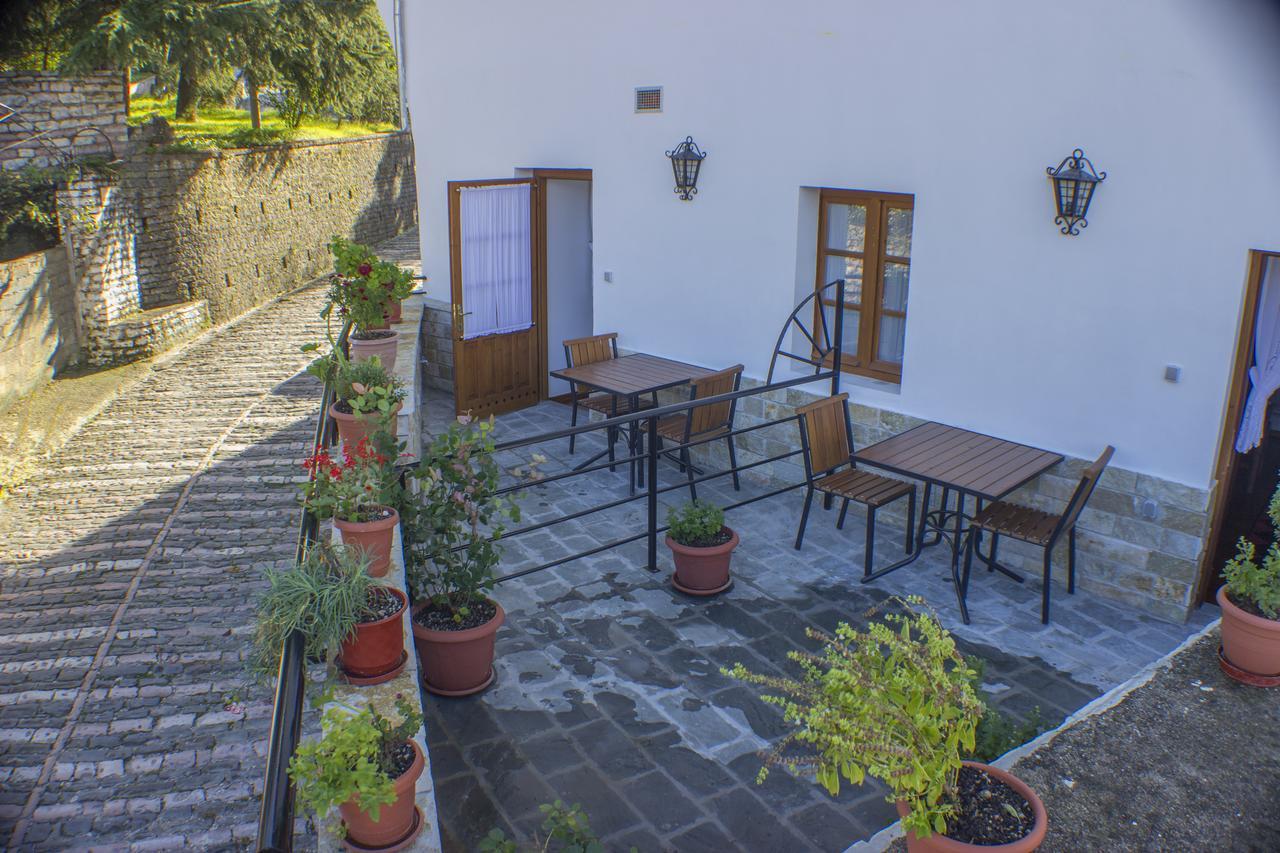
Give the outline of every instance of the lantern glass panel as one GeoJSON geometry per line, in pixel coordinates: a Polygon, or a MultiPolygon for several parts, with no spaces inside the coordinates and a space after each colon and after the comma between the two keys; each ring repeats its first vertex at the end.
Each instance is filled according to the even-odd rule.
{"type": "Polygon", "coordinates": [[[1094,187],[1094,183],[1089,181],[1080,181],[1078,189],[1076,193],[1075,204],[1075,216],[1083,218],[1086,214],[1094,187]]]}
{"type": "Polygon", "coordinates": [[[1064,216],[1073,216],[1075,203],[1076,187],[1077,182],[1073,179],[1067,178],[1056,178],[1055,182],[1057,189],[1059,213],[1064,216]]]}

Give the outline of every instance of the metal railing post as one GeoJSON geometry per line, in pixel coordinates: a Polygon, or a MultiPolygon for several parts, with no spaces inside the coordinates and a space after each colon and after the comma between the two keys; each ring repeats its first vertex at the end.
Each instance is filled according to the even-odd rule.
{"type": "Polygon", "coordinates": [[[842,373],[843,339],[843,327],[845,308],[845,279],[841,278],[836,281],[836,309],[834,323],[833,358],[831,386],[831,397],[840,394],[840,380],[842,373]]]}
{"type": "Polygon", "coordinates": [[[647,456],[646,460],[647,472],[647,567],[650,572],[657,572],[658,483],[658,464],[659,450],[658,446],[657,417],[648,417],[646,426],[647,456]]]}

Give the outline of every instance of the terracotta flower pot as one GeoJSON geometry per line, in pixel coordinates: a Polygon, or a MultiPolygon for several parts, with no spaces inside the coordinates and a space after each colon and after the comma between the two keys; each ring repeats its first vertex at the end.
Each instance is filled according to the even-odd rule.
{"type": "MultiPolygon", "coordinates": [[[[936,833],[925,839],[917,838],[913,832],[906,832],[906,842],[909,853],[1031,853],[1039,848],[1047,832],[1047,813],[1038,795],[1025,783],[1008,772],[978,762],[964,761],[964,765],[978,769],[1005,783],[1031,805],[1034,815],[1034,823],[1027,835],[1017,841],[999,845],[975,845],[957,841],[936,833]]],[[[900,817],[904,817],[910,812],[906,802],[898,801],[896,807],[900,817]]]]}
{"type": "Polygon", "coordinates": [[[729,584],[731,555],[739,543],[739,536],[731,529],[725,526],[721,531],[727,531],[732,537],[722,545],[707,547],[690,547],[675,542],[670,536],[666,536],[666,544],[671,549],[675,566],[674,582],[679,589],[694,594],[708,594],[725,590],[729,584]]]}
{"type": "Polygon", "coordinates": [[[1265,677],[1280,676],[1280,620],[1272,620],[1246,612],[1232,602],[1224,584],[1217,592],[1217,600],[1221,610],[1221,640],[1225,657],[1236,667],[1249,673],[1265,677]]]}
{"type": "Polygon", "coordinates": [[[397,798],[393,803],[381,806],[378,820],[374,821],[368,814],[361,810],[354,797],[339,806],[339,811],[347,830],[348,841],[365,849],[390,847],[407,840],[417,824],[420,830],[415,801],[415,785],[425,766],[425,760],[421,749],[415,741],[410,741],[414,751],[414,762],[402,775],[393,781],[397,798]]]}
{"type": "MultiPolygon", "coordinates": [[[[339,411],[335,402],[328,410],[330,415],[336,422],[340,439],[346,445],[354,447],[363,439],[371,436],[379,428],[379,417],[375,414],[358,415],[353,413],[346,413],[339,411]]],[[[402,407],[402,403],[397,403],[393,409],[387,424],[388,431],[395,432],[398,414],[402,407]]]]}
{"type": "Polygon", "coordinates": [[[394,530],[400,519],[398,513],[392,508],[390,517],[370,522],[351,522],[338,519],[333,520],[334,525],[341,533],[343,543],[364,550],[369,559],[368,573],[374,577],[382,577],[386,575],[390,564],[390,553],[393,540],[394,530]]]}
{"type": "Polygon", "coordinates": [[[392,331],[390,335],[363,340],[353,336],[348,339],[351,359],[356,362],[363,361],[375,356],[379,357],[382,365],[390,375],[394,370],[399,337],[398,332],[392,331]]]}
{"type": "Polygon", "coordinates": [[[381,683],[394,677],[400,669],[404,655],[404,636],[402,618],[408,608],[408,599],[404,592],[393,587],[383,587],[397,599],[399,606],[394,614],[372,622],[356,624],[354,635],[342,644],[339,655],[341,668],[344,673],[360,681],[362,686],[381,683]]]}
{"type": "MultiPolygon", "coordinates": [[[[496,609],[495,616],[483,625],[459,631],[444,631],[425,628],[413,621],[412,628],[424,687],[430,692],[446,696],[464,696],[479,692],[491,684],[496,634],[505,619],[505,612],[497,602],[488,599],[496,609]]],[[[415,615],[427,605],[418,603],[413,610],[415,615]]]]}
{"type": "Polygon", "coordinates": [[[395,324],[401,322],[402,318],[402,301],[393,299],[391,300],[385,316],[387,320],[388,324],[395,324]]]}

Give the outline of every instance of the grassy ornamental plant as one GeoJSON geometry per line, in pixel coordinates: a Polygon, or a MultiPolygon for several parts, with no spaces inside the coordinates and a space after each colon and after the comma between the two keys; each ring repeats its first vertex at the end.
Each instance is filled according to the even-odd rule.
{"type": "Polygon", "coordinates": [[[415,475],[419,489],[403,516],[409,544],[408,577],[415,601],[427,601],[436,610],[448,613],[455,622],[461,623],[492,586],[494,570],[500,560],[500,546],[489,538],[501,536],[504,521],[519,521],[519,509],[513,497],[498,494],[500,469],[494,457],[493,418],[477,422],[464,415],[434,439],[415,475]]]}
{"type": "Polygon", "coordinates": [[[667,521],[669,526],[668,533],[673,541],[687,547],[709,547],[721,544],[720,534],[724,524],[724,513],[720,508],[712,504],[695,500],[669,512],[667,521]]]}
{"type": "Polygon", "coordinates": [[[901,601],[902,612],[887,614],[861,632],[841,622],[834,637],[811,630],[807,634],[825,643],[821,655],[794,652],[789,656],[804,669],[801,681],[756,675],[739,664],[725,673],[774,692],[763,699],[783,709],[786,720],[798,729],[773,747],[757,780],[763,781],[771,766],[815,768],[818,780],[833,796],[839,792],[841,778],[858,785],[870,774],[890,787],[889,801],[903,800],[911,810],[902,824],[921,837],[946,831],[948,818],[955,812],[954,798],[963,754],[975,748],[975,732],[983,708],[971,685],[974,675],[951,637],[918,597],[901,601]]]}
{"type": "Polygon", "coordinates": [[[359,334],[383,325],[392,302],[406,298],[413,289],[412,274],[392,262],[380,260],[369,247],[335,236],[329,246],[335,260],[335,274],[330,278],[329,301],[326,313],[336,307],[338,315],[351,320],[359,334]]]}
{"type": "Polygon", "coordinates": [[[289,774],[295,785],[298,803],[322,818],[333,808],[355,797],[361,810],[377,822],[382,807],[395,802],[394,780],[398,774],[401,748],[416,735],[422,723],[421,713],[402,695],[396,695],[398,723],[368,707],[358,710],[336,703],[326,709],[321,719],[322,737],[299,744],[289,766],[289,774]]]}
{"type": "Polygon", "coordinates": [[[269,677],[276,673],[284,641],[293,630],[300,630],[305,640],[305,652],[310,657],[320,657],[337,648],[355,632],[355,627],[370,614],[369,595],[376,582],[367,572],[367,561],[358,551],[341,545],[314,546],[302,561],[285,569],[267,569],[268,588],[259,600],[251,668],[258,676],[269,677]]]}
{"type": "Polygon", "coordinates": [[[394,504],[399,497],[393,467],[389,465],[390,457],[378,451],[366,437],[353,446],[343,446],[341,461],[334,460],[328,450],[319,450],[302,464],[312,477],[300,487],[302,503],[321,519],[333,518],[347,522],[364,522],[376,519],[378,509],[394,504]]]}
{"type": "Polygon", "coordinates": [[[1256,560],[1256,549],[1253,543],[1243,537],[1238,542],[1236,556],[1224,566],[1223,572],[1231,599],[1236,605],[1247,609],[1251,608],[1267,619],[1280,620],[1280,486],[1271,498],[1268,512],[1276,535],[1259,564],[1256,560]]]}

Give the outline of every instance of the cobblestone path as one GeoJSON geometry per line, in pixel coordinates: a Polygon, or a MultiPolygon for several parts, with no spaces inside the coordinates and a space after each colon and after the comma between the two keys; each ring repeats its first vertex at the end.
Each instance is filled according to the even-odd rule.
{"type": "Polygon", "coordinates": [[[244,666],[262,568],[292,559],[297,521],[294,480],[316,418],[319,384],[299,371],[308,362],[299,345],[319,338],[322,289],[312,287],[286,297],[187,347],[110,406],[72,439],[42,472],[0,508],[0,849],[237,849],[254,837],[272,699],[269,687],[252,683],[244,666]]]}

